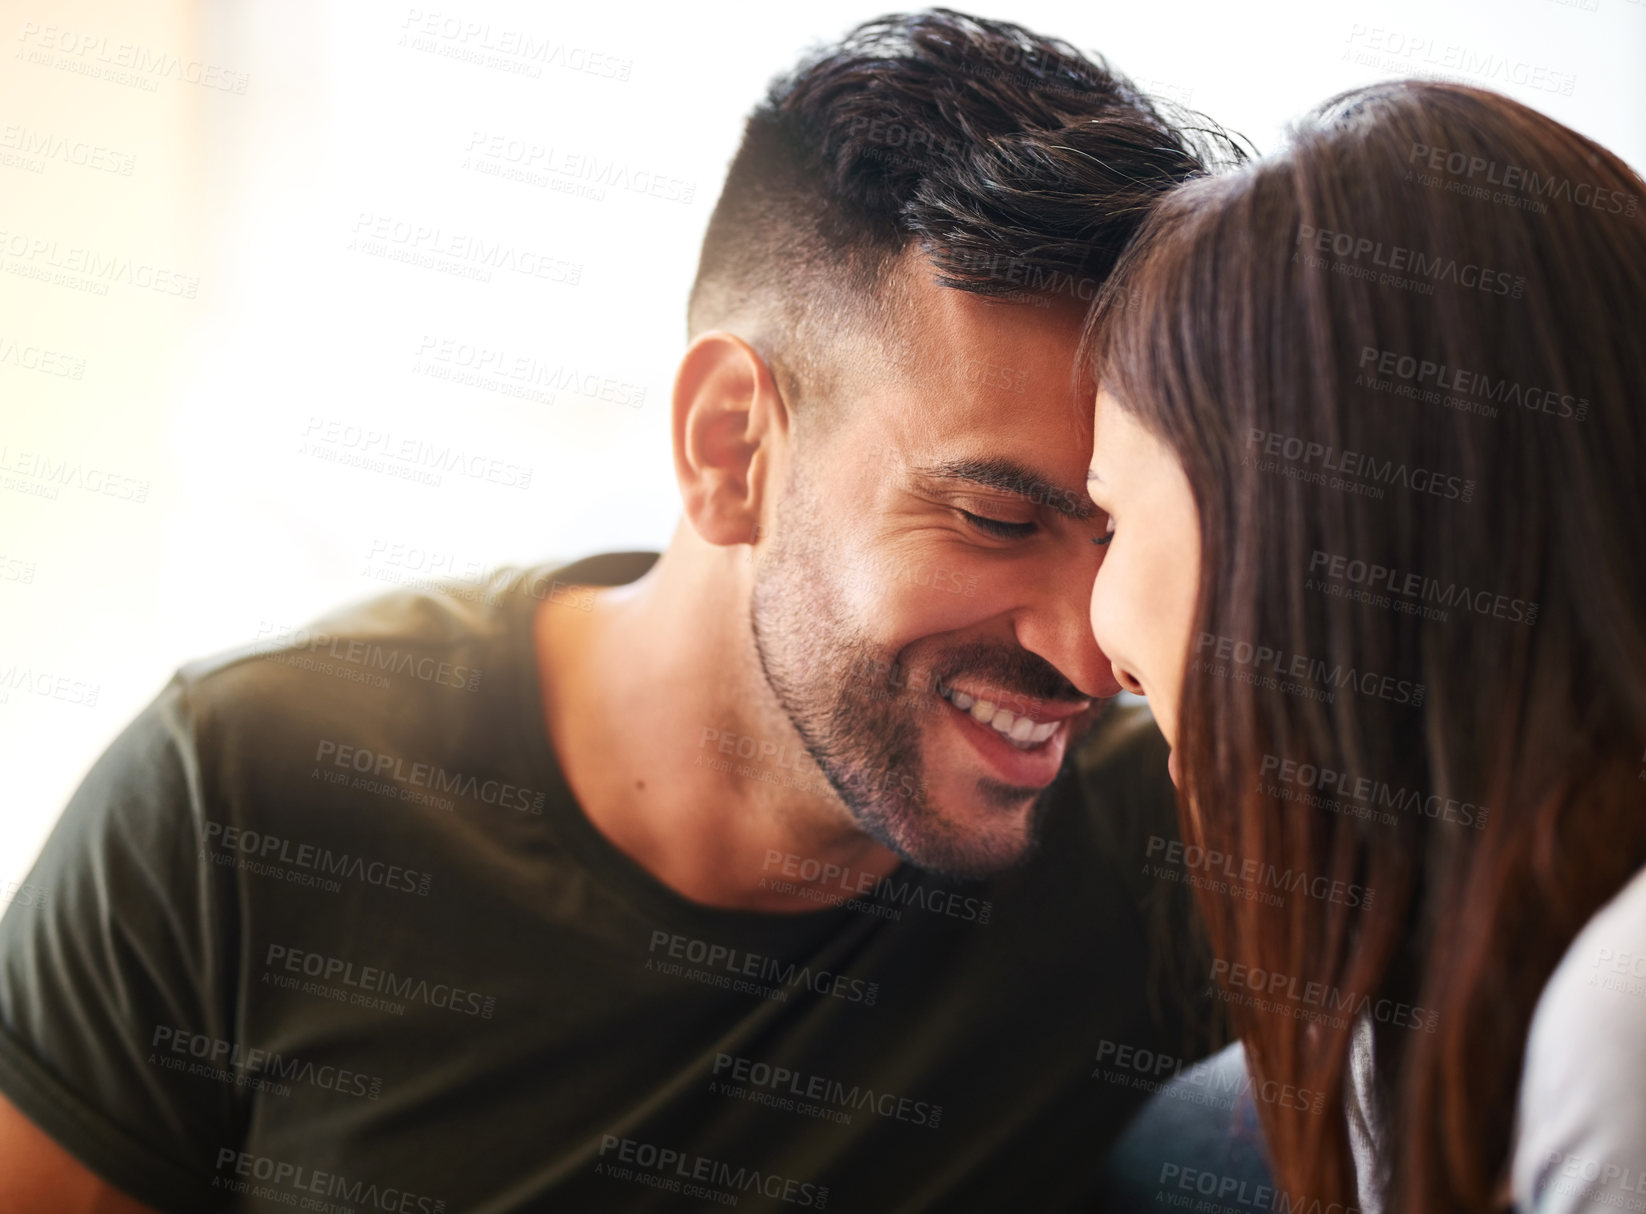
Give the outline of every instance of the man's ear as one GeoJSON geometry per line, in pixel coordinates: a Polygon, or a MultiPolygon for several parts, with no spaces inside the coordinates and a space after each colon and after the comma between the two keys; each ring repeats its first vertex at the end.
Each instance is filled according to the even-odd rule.
{"type": "Polygon", "coordinates": [[[698,336],[686,351],[676,375],[672,404],[672,439],[676,470],[686,515],[700,536],[716,545],[748,544],[756,535],[763,501],[776,459],[781,459],[790,434],[788,410],[767,363],[745,340],[725,331],[711,331],[698,336]]]}

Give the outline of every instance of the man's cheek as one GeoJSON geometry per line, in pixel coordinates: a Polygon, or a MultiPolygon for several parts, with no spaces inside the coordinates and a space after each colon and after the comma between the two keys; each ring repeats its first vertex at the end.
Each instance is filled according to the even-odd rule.
{"type": "Polygon", "coordinates": [[[898,580],[884,586],[881,596],[873,607],[872,626],[877,634],[891,638],[896,649],[926,637],[968,630],[988,619],[992,612],[978,595],[966,593],[967,575],[956,569],[952,578],[945,574],[924,580],[898,580]]]}

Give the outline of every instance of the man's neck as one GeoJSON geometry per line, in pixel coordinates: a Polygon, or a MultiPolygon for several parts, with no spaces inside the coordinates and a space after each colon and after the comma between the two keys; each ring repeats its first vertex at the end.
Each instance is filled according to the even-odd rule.
{"type": "Polygon", "coordinates": [[[781,912],[813,911],[856,894],[897,867],[898,857],[863,833],[820,774],[761,672],[748,622],[748,570],[741,551],[708,546],[685,526],[651,572],[635,583],[598,592],[586,611],[548,600],[537,609],[534,628],[538,673],[550,738],[565,778],[589,820],[608,840],[665,885],[693,901],[724,908],[781,912]]]}

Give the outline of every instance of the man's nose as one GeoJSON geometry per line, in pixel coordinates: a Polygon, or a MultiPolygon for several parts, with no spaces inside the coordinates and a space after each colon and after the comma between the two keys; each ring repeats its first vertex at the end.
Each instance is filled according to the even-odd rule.
{"type": "Polygon", "coordinates": [[[1072,562],[1052,575],[1014,615],[1014,630],[1019,645],[1050,663],[1086,697],[1109,698],[1123,690],[1116,678],[1110,660],[1097,643],[1091,630],[1089,597],[1093,579],[1091,571],[1072,562]]]}

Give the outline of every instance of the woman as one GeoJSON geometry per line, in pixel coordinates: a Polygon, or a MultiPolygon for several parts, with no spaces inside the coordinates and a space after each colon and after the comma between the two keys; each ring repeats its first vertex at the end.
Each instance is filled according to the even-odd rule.
{"type": "Polygon", "coordinates": [[[1090,492],[1111,518],[1107,553],[1094,587],[1091,625],[1123,685],[1148,696],[1172,749],[1186,841],[1268,872],[1304,874],[1314,897],[1200,896],[1218,958],[1212,973],[1244,1042],[1257,1091],[1345,1092],[1344,1102],[1260,1101],[1278,1183],[1298,1209],[1344,1205],[1401,1212],[1646,1207],[1646,980],[1646,716],[1646,185],[1613,154],[1502,95],[1443,83],[1396,83],[1357,91],[1329,104],[1280,156],[1179,189],[1150,221],[1087,325],[1098,392],[1090,492]]]}

